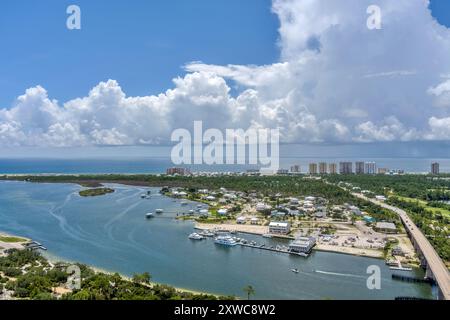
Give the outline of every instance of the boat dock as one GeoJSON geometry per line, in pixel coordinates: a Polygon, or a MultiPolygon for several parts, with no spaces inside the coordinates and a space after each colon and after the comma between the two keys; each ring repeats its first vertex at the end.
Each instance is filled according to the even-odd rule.
{"type": "Polygon", "coordinates": [[[419,283],[424,283],[433,284],[434,282],[434,281],[428,278],[424,278],[422,279],[409,276],[394,274],[392,274],[392,279],[401,281],[419,283]]]}
{"type": "Polygon", "coordinates": [[[310,255],[307,253],[294,252],[287,250],[289,249],[282,249],[271,247],[269,247],[263,244],[264,245],[257,245],[240,243],[238,244],[242,246],[242,247],[246,247],[250,248],[263,250],[281,253],[299,256],[307,258],[310,255]]]}
{"type": "Polygon", "coordinates": [[[23,245],[25,249],[34,250],[42,250],[46,251],[48,249],[45,247],[40,243],[36,241],[32,241],[23,245]]]}

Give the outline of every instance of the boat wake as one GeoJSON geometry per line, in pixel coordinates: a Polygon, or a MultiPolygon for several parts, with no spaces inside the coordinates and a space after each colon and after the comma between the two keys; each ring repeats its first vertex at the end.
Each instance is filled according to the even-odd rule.
{"type": "Polygon", "coordinates": [[[329,275],[345,277],[358,278],[366,278],[366,277],[358,275],[352,274],[338,273],[334,272],[330,272],[319,270],[315,270],[316,273],[324,274],[329,275]]]}

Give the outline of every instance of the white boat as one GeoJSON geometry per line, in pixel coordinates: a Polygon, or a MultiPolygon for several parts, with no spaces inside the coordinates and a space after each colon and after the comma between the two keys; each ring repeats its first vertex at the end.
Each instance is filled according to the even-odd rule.
{"type": "Polygon", "coordinates": [[[217,244],[227,246],[235,246],[238,244],[236,240],[233,237],[229,236],[219,236],[215,238],[214,242],[217,244]]]}
{"type": "Polygon", "coordinates": [[[152,213],[147,213],[146,216],[147,219],[153,218],[154,216],[154,214],[152,213]]]}
{"type": "Polygon", "coordinates": [[[208,230],[205,230],[201,232],[200,235],[207,237],[213,237],[214,235],[214,233],[208,230]]]}
{"type": "Polygon", "coordinates": [[[163,209],[157,209],[154,211],[158,214],[162,214],[163,213],[163,209]]]}
{"type": "Polygon", "coordinates": [[[204,238],[203,236],[197,233],[193,233],[189,235],[189,239],[194,240],[203,240],[204,238]]]}
{"type": "Polygon", "coordinates": [[[296,269],[292,269],[290,270],[294,273],[299,273],[299,270],[295,268],[296,269]]]}

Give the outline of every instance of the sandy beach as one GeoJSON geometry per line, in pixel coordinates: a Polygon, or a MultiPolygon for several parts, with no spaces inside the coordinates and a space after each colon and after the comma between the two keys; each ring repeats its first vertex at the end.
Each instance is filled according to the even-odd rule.
{"type": "Polygon", "coordinates": [[[373,258],[382,259],[384,258],[382,250],[368,249],[338,246],[329,245],[325,244],[317,244],[313,250],[331,252],[358,256],[369,257],[373,258]]]}

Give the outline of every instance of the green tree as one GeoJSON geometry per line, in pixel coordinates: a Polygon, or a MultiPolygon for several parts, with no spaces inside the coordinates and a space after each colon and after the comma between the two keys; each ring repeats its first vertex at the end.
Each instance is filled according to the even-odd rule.
{"type": "Polygon", "coordinates": [[[141,274],[134,274],[132,280],[134,283],[141,284],[149,284],[151,280],[151,275],[147,272],[145,272],[141,274]]]}
{"type": "Polygon", "coordinates": [[[255,292],[254,288],[250,285],[249,285],[245,287],[244,287],[243,291],[247,294],[247,299],[250,300],[250,296],[255,294],[255,292]]]}

